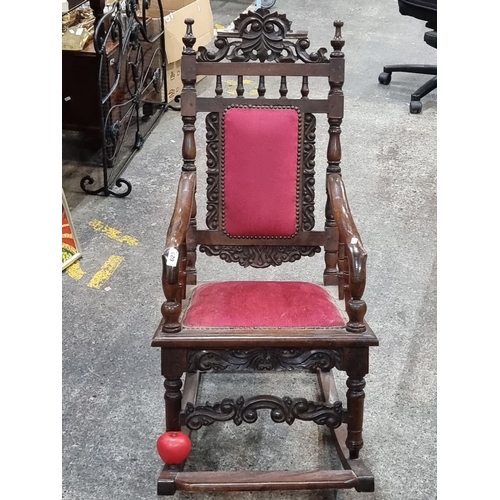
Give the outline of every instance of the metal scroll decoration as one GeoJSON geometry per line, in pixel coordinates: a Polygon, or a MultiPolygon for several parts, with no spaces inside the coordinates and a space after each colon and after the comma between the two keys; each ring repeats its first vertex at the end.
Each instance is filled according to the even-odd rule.
{"type": "Polygon", "coordinates": [[[304,370],[314,373],[320,370],[326,373],[335,367],[340,369],[342,362],[341,351],[329,349],[264,349],[258,348],[254,349],[222,350],[197,350],[188,352],[188,372],[203,371],[228,372],[241,371],[281,371],[304,370]]]}
{"type": "Polygon", "coordinates": [[[214,42],[217,51],[210,51],[203,47],[199,48],[198,62],[216,62],[226,58],[231,61],[238,62],[257,61],[275,61],[279,63],[301,61],[309,63],[327,62],[326,49],[321,47],[317,52],[307,53],[310,43],[305,32],[291,32],[291,22],[284,15],[261,8],[256,10],[240,14],[239,18],[234,21],[234,31],[219,32],[214,42]],[[230,42],[230,37],[239,39],[230,42]]]}
{"type": "Polygon", "coordinates": [[[237,425],[256,422],[258,418],[258,410],[265,409],[270,410],[270,417],[276,424],[285,422],[290,425],[296,420],[311,421],[319,425],[324,425],[332,429],[339,427],[342,423],[343,417],[343,410],[341,401],[337,401],[332,404],[309,401],[304,398],[297,398],[293,399],[289,397],[280,398],[273,396],[264,395],[247,398],[241,396],[237,399],[224,399],[219,403],[196,406],[190,403],[187,404],[185,410],[180,413],[181,424],[192,430],[197,430],[204,426],[211,425],[215,422],[232,421],[237,425]]]}
{"type": "MultiPolygon", "coordinates": [[[[89,194],[113,195],[117,197],[126,197],[131,191],[132,185],[120,176],[136,152],[142,148],[145,139],[161,115],[159,112],[154,121],[149,119],[159,110],[165,107],[166,85],[166,57],[160,43],[156,43],[163,35],[163,30],[152,38],[148,33],[145,18],[141,19],[137,13],[139,8],[137,0],[127,0],[124,2],[116,1],[108,11],[97,20],[94,33],[94,48],[99,61],[99,84],[101,122],[103,186],[93,190],[89,188],[95,181],[93,177],[88,175],[81,179],[80,185],[83,191],[89,194]],[[152,122],[147,129],[141,125],[149,120],[152,122]],[[115,185],[119,190],[114,190],[115,185]]],[[[143,7],[148,8],[150,2],[143,7]]]]}

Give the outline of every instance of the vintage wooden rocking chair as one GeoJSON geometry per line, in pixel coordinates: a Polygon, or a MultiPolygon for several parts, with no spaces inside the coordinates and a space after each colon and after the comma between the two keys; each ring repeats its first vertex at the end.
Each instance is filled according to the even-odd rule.
{"type": "Polygon", "coordinates": [[[163,288],[166,299],[161,308],[162,318],[151,345],[161,348],[161,370],[165,379],[166,433],[186,433],[220,421],[255,422],[258,411],[267,410],[274,422],[310,421],[329,428],[343,469],[306,471],[184,471],[185,457],[167,460],[157,483],[158,495],[172,495],[177,491],[213,491],[328,489],[354,488],[358,491],[374,491],[374,477],[361,460],[365,376],[368,372],[369,348],[379,343],[364,319],[367,307],[362,298],[365,286],[367,256],[348,204],[341,175],[340,127],[343,116],[344,55],[340,21],[334,21],[333,51],[328,57],[326,48],[310,53],[307,32],[291,30],[291,22],[282,14],[261,9],[242,14],[234,23],[234,31],[219,31],[213,52],[201,47],[194,51],[193,19],[186,19],[182,68],[183,166],[163,257],[163,288]],[[196,401],[196,388],[201,371],[256,371],[263,370],[306,370],[317,374],[324,401],[309,401],[300,397],[240,394],[245,390],[238,386],[222,401],[200,406],[196,401]],[[216,281],[197,285],[196,250],[246,267],[267,268],[316,254],[324,249],[323,283],[284,281],[216,281]],[[327,198],[324,230],[314,230],[314,207],[316,114],[324,114],[329,137],[325,161],[327,198]],[[195,128],[197,113],[206,113],[207,193],[206,230],[198,228],[195,194],[197,182],[195,128]],[[333,368],[347,373],[346,408],[341,401],[330,401],[333,368]],[[198,97],[195,85],[198,75],[215,75],[215,96],[198,97]],[[329,82],[323,99],[309,98],[309,79],[315,77],[329,82]],[[279,82],[279,97],[266,97],[266,82],[275,76],[279,82]],[[256,96],[245,97],[244,77],[258,79],[256,96]],[[223,76],[236,77],[236,93],[224,95],[223,76]],[[287,97],[292,76],[298,81],[297,98],[287,97]]]}

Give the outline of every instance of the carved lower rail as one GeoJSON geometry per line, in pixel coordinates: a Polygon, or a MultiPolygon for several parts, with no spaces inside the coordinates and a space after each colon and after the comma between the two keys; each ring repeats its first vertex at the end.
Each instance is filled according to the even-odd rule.
{"type": "Polygon", "coordinates": [[[342,424],[344,412],[340,400],[332,404],[319,402],[309,401],[304,398],[297,398],[293,399],[289,397],[279,398],[274,396],[262,395],[246,399],[241,396],[235,400],[228,398],[214,404],[208,404],[196,406],[189,402],[180,415],[180,424],[192,430],[196,430],[214,423],[233,420],[236,425],[243,423],[254,423],[258,418],[258,410],[266,409],[270,411],[270,417],[276,424],[285,422],[290,425],[296,420],[311,421],[319,425],[326,425],[329,429],[334,429],[342,424]]]}
{"type": "Polygon", "coordinates": [[[254,349],[234,349],[230,350],[216,349],[193,350],[188,352],[188,372],[207,371],[223,372],[263,371],[281,371],[304,370],[314,373],[318,371],[328,372],[335,367],[340,369],[342,365],[342,349],[298,349],[256,348],[254,349]]]}

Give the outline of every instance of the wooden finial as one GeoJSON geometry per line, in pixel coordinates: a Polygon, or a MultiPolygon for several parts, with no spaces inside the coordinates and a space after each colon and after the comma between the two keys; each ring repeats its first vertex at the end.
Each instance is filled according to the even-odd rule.
{"type": "Polygon", "coordinates": [[[185,19],[186,29],[186,34],[182,39],[184,44],[184,48],[182,53],[185,55],[191,55],[195,53],[195,50],[193,49],[195,42],[196,44],[196,39],[193,34],[192,27],[194,23],[194,19],[190,18],[185,19]]]}
{"type": "Polygon", "coordinates": [[[342,37],[341,30],[344,24],[342,21],[336,20],[333,24],[335,28],[335,33],[334,37],[331,42],[332,48],[333,46],[334,51],[331,55],[331,57],[344,57],[342,49],[345,44],[345,42],[342,37]]]}

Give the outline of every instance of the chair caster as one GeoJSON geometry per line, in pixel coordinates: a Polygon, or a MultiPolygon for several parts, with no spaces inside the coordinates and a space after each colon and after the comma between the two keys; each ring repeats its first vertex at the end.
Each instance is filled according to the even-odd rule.
{"type": "Polygon", "coordinates": [[[380,84],[387,85],[391,82],[392,75],[391,73],[383,72],[379,75],[378,80],[380,84]]]}
{"type": "Polygon", "coordinates": [[[422,109],[422,103],[419,101],[410,101],[410,113],[413,114],[417,114],[421,113],[422,109]]]}

